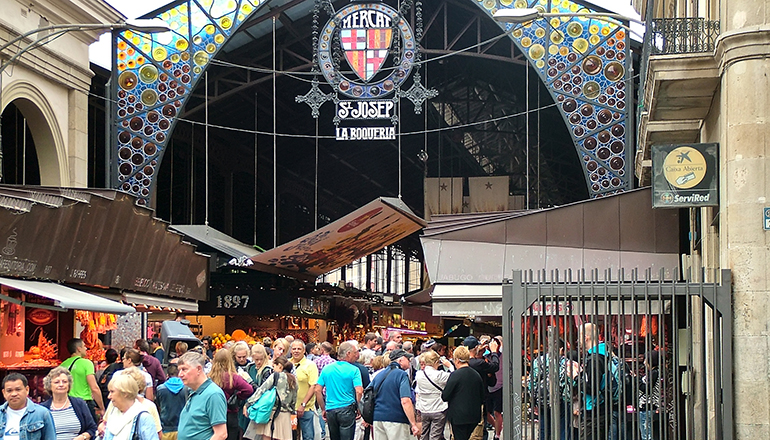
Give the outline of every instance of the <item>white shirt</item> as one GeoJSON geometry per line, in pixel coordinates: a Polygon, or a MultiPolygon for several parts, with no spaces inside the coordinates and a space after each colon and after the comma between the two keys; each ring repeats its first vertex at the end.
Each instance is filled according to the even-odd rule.
{"type": "Polygon", "coordinates": [[[26,406],[19,410],[14,410],[7,406],[6,413],[6,424],[4,433],[3,440],[19,440],[20,436],[20,422],[22,418],[26,411],[26,406]]]}
{"type": "Polygon", "coordinates": [[[448,408],[448,404],[441,399],[441,393],[446,384],[450,374],[449,372],[439,371],[430,366],[426,366],[424,370],[418,370],[416,373],[416,383],[415,392],[417,396],[415,408],[423,413],[439,413],[444,411],[448,408]],[[439,387],[434,386],[426,377],[426,373],[435,384],[439,387]]]}

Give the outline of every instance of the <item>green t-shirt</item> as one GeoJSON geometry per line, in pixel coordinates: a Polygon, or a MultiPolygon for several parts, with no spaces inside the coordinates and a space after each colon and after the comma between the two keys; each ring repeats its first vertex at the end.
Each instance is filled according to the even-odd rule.
{"type": "Polygon", "coordinates": [[[60,366],[69,370],[73,377],[73,382],[72,387],[69,393],[70,396],[80,398],[84,400],[93,400],[91,389],[87,381],[87,376],[96,374],[95,373],[94,365],[90,360],[81,358],[80,356],[73,356],[62,362],[60,366]]]}
{"type": "Polygon", "coordinates": [[[213,426],[227,423],[227,404],[224,392],[208,378],[201,386],[190,394],[184,407],[179,417],[178,432],[178,440],[210,440],[214,433],[213,426]]]}

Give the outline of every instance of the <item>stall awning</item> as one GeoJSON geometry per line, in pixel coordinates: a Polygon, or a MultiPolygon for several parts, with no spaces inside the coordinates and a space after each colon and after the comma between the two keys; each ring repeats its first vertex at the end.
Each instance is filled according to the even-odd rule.
{"type": "MultiPolygon", "coordinates": [[[[123,314],[135,312],[134,308],[126,305],[58,284],[50,282],[31,281],[0,277],[0,284],[51,300],[53,304],[40,304],[30,301],[26,301],[21,305],[33,307],[45,306],[63,311],[70,310],[81,310],[104,313],[123,314]]],[[[18,300],[4,295],[0,295],[4,300],[20,303],[22,302],[18,300]]]]}
{"type": "Polygon", "coordinates": [[[403,201],[396,198],[381,197],[347,215],[317,230],[295,240],[251,257],[254,264],[250,268],[267,272],[281,274],[308,281],[386,247],[421,229],[426,225],[425,221],[415,215],[403,201]]]}
{"type": "Polygon", "coordinates": [[[433,290],[432,296],[433,316],[502,316],[502,284],[435,284],[433,290]]]}

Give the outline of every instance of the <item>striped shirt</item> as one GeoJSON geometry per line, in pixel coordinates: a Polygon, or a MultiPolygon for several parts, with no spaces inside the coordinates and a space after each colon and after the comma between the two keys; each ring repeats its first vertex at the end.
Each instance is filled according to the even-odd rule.
{"type": "Polygon", "coordinates": [[[56,430],[56,440],[71,440],[80,434],[81,428],[81,424],[72,406],[71,405],[66,408],[58,410],[51,408],[51,412],[56,430]]]}

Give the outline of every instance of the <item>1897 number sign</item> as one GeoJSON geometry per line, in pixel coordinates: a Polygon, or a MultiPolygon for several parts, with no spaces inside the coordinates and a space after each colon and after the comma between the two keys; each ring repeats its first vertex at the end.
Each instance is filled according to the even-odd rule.
{"type": "Polygon", "coordinates": [[[217,308],[233,309],[242,308],[247,308],[249,301],[249,295],[217,295],[216,298],[217,303],[217,308]]]}

